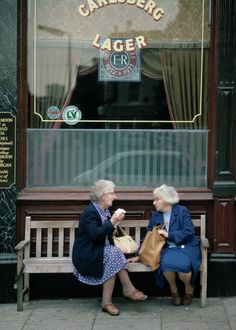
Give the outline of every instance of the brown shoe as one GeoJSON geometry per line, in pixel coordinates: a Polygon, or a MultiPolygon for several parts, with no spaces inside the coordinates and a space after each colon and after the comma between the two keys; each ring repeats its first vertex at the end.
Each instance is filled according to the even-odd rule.
{"type": "Polygon", "coordinates": [[[173,305],[179,306],[180,304],[181,306],[181,299],[178,293],[179,292],[174,292],[170,293],[172,294],[172,301],[173,305]]]}
{"type": "Polygon", "coordinates": [[[146,295],[142,292],[138,290],[134,290],[133,292],[127,295],[124,295],[124,297],[133,301],[142,301],[146,300],[148,296],[146,295]]]}
{"type": "Polygon", "coordinates": [[[184,297],[183,304],[186,305],[190,305],[192,302],[193,297],[193,293],[186,293],[184,297]]]}
{"type": "Polygon", "coordinates": [[[112,304],[108,304],[103,307],[102,306],[102,311],[107,313],[113,316],[116,316],[120,314],[120,312],[118,308],[114,305],[111,303],[112,304]]]}

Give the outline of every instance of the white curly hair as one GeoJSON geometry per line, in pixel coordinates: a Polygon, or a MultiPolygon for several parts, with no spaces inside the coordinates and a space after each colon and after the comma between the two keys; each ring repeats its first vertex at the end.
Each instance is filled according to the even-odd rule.
{"type": "Polygon", "coordinates": [[[159,187],[155,188],[153,192],[154,196],[160,196],[163,200],[165,203],[173,205],[179,202],[179,197],[178,193],[174,187],[163,184],[159,187]]]}
{"type": "Polygon", "coordinates": [[[94,183],[94,187],[92,189],[90,193],[90,200],[94,202],[98,202],[102,195],[114,189],[115,185],[112,181],[100,179],[94,183]]]}

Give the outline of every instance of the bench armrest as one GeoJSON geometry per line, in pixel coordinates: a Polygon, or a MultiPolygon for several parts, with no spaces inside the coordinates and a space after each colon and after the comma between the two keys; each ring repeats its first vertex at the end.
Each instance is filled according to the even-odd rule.
{"type": "Polygon", "coordinates": [[[18,251],[22,250],[28,243],[29,245],[29,240],[22,240],[24,241],[20,241],[15,247],[15,250],[18,251]]]}
{"type": "Polygon", "coordinates": [[[201,246],[204,248],[209,248],[210,244],[209,246],[209,242],[207,238],[201,238],[201,246]]]}

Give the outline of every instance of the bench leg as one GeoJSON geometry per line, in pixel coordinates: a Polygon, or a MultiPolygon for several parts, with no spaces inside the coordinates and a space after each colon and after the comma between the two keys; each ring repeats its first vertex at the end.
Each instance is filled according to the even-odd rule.
{"type": "Polygon", "coordinates": [[[206,306],[206,302],[207,288],[207,276],[206,272],[203,271],[201,275],[201,307],[205,307],[206,306]]]}
{"type": "Polygon", "coordinates": [[[24,287],[24,276],[23,272],[24,268],[23,261],[23,251],[21,250],[17,252],[17,276],[16,280],[17,288],[17,311],[23,311],[23,305],[24,287]]]}
{"type": "Polygon", "coordinates": [[[29,301],[29,275],[30,274],[26,273],[24,275],[24,301],[27,302],[29,301]]]}
{"type": "Polygon", "coordinates": [[[205,307],[206,306],[207,288],[207,255],[207,251],[208,250],[204,249],[202,251],[202,270],[200,274],[201,294],[201,307],[205,307]]]}
{"type": "Polygon", "coordinates": [[[23,311],[23,274],[21,274],[17,281],[17,311],[23,311]]]}

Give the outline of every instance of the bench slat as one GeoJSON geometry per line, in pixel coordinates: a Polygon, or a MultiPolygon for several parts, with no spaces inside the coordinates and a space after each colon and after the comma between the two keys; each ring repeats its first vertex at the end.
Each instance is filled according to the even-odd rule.
{"type": "Polygon", "coordinates": [[[64,243],[64,230],[63,228],[59,228],[59,236],[58,251],[58,255],[59,257],[63,257],[64,243]]]}
{"type": "Polygon", "coordinates": [[[41,228],[37,228],[36,235],[36,257],[38,257],[38,259],[41,255],[42,239],[42,230],[41,228]]]}
{"type": "Polygon", "coordinates": [[[74,228],[70,228],[70,235],[69,250],[69,256],[72,257],[72,253],[73,245],[75,238],[75,232],[74,228]]]}
{"type": "MultiPolygon", "coordinates": [[[[57,221],[47,221],[42,220],[44,221],[31,221],[31,226],[30,224],[31,229],[44,228],[77,228],[79,223],[79,221],[77,220],[72,221],[72,220],[65,221],[61,220],[57,221]]],[[[31,218],[30,216],[29,218],[31,218]]]]}
{"type": "Polygon", "coordinates": [[[151,272],[152,270],[149,266],[142,264],[144,263],[138,262],[134,262],[136,263],[129,263],[128,266],[128,270],[131,272],[151,272]]]}
{"type": "Polygon", "coordinates": [[[70,257],[66,257],[60,258],[54,257],[52,258],[32,258],[24,260],[24,272],[27,273],[73,273],[74,269],[72,262],[70,257]]]}
{"type": "Polygon", "coordinates": [[[140,228],[137,228],[136,226],[135,231],[135,239],[138,245],[139,246],[140,246],[141,236],[141,232],[140,228]]]}
{"type": "Polygon", "coordinates": [[[48,228],[47,235],[47,256],[48,258],[52,257],[52,252],[53,236],[53,230],[52,228],[48,228]]]}
{"type": "Polygon", "coordinates": [[[143,220],[124,220],[119,224],[122,228],[124,227],[129,228],[127,227],[132,228],[142,228],[147,227],[147,226],[149,222],[149,220],[145,219],[141,219],[143,220]]]}

